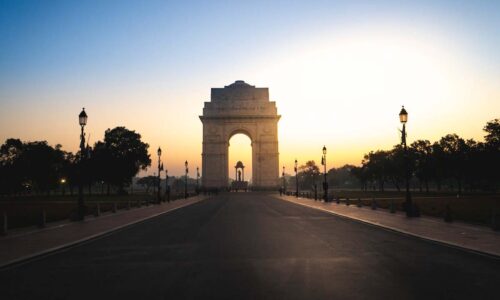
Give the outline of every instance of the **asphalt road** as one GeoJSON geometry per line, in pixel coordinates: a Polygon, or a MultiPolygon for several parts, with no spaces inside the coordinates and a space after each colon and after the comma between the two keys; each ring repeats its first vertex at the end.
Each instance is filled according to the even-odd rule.
{"type": "Polygon", "coordinates": [[[498,260],[420,240],[275,199],[265,194],[251,193],[230,193],[158,217],[59,253],[15,267],[0,271],[0,299],[175,299],[179,298],[214,299],[476,299],[500,299],[500,261],[498,260]]]}

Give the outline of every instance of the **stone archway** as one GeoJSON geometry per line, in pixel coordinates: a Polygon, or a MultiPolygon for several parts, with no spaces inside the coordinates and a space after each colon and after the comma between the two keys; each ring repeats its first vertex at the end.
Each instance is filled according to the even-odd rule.
{"type": "Polygon", "coordinates": [[[232,84],[223,88],[211,88],[211,101],[204,104],[203,115],[199,117],[203,124],[202,182],[203,186],[207,188],[222,188],[227,187],[229,182],[228,165],[228,153],[229,141],[232,136],[239,133],[247,135],[251,139],[252,153],[252,184],[254,189],[275,189],[278,185],[279,172],[278,131],[278,122],[281,116],[277,114],[275,102],[269,100],[269,93],[268,88],[257,88],[242,81],[237,81],[232,84]]]}

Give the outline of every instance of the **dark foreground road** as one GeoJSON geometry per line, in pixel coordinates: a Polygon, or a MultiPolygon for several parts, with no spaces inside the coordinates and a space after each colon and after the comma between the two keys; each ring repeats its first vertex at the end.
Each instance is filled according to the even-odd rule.
{"type": "Polygon", "coordinates": [[[493,259],[430,243],[336,217],[326,213],[288,203],[262,194],[241,193],[224,195],[176,211],[68,250],[0,272],[0,299],[172,299],[180,298],[213,299],[282,299],[500,299],[500,261],[493,259]]]}

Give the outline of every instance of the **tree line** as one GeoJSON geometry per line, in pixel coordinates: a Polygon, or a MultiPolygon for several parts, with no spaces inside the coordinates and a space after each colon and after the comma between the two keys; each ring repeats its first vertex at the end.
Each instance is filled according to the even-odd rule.
{"type": "Polygon", "coordinates": [[[149,145],[141,141],[141,134],[123,127],[105,130],[104,140],[96,142],[93,147],[87,146],[84,152],[79,151],[75,153],[64,151],[61,145],[51,146],[45,141],[24,142],[19,139],[9,138],[0,146],[0,194],[23,194],[28,193],[47,194],[65,184],[71,193],[81,180],[87,186],[91,186],[97,182],[105,184],[109,195],[110,187],[114,187],[119,191],[123,191],[124,187],[130,184],[133,178],[137,173],[151,165],[151,160],[148,151],[149,145]]]}
{"type": "MultiPolygon", "coordinates": [[[[364,190],[376,190],[383,191],[388,187],[400,190],[404,188],[405,179],[408,173],[412,185],[423,191],[448,189],[461,193],[465,191],[471,192],[480,191],[497,191],[500,185],[500,119],[495,119],[486,123],[483,129],[485,131],[484,142],[479,142],[472,139],[464,139],[455,134],[448,134],[433,143],[427,140],[417,140],[409,145],[406,153],[401,145],[395,145],[392,149],[371,151],[365,154],[360,166],[347,165],[329,170],[327,178],[330,187],[354,188],[359,187],[364,190]]],[[[298,168],[299,188],[313,190],[315,186],[321,191],[322,174],[315,162],[311,160],[298,168]]],[[[289,176],[286,185],[295,186],[295,176],[289,176]]]]}

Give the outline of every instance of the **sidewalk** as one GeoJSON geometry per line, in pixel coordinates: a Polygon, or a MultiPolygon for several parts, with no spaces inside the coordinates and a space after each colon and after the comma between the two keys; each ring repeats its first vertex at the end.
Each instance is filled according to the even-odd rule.
{"type": "Polygon", "coordinates": [[[159,205],[155,204],[129,210],[121,210],[116,213],[111,213],[97,217],[87,217],[85,221],[81,222],[74,222],[58,223],[43,229],[34,230],[17,234],[0,237],[0,268],[57,250],[65,248],[91,239],[168,212],[177,209],[196,203],[208,198],[209,197],[200,195],[195,197],[161,204],[159,205]]]}
{"type": "Polygon", "coordinates": [[[403,212],[391,213],[387,210],[381,209],[373,210],[368,206],[357,207],[355,202],[348,206],[345,203],[337,204],[335,202],[327,203],[304,198],[297,198],[294,196],[275,196],[279,199],[305,206],[326,211],[333,214],[410,235],[425,239],[484,254],[495,256],[500,258],[500,233],[494,231],[490,228],[472,225],[460,222],[447,223],[440,219],[425,216],[417,218],[408,218],[403,212]]]}

